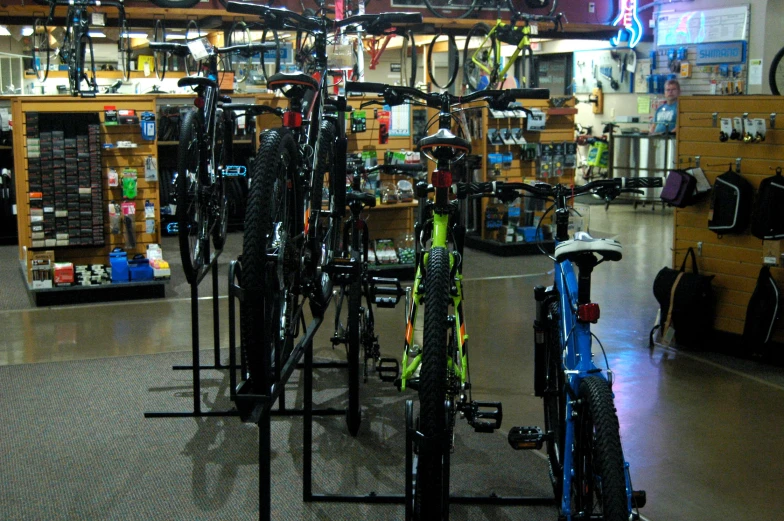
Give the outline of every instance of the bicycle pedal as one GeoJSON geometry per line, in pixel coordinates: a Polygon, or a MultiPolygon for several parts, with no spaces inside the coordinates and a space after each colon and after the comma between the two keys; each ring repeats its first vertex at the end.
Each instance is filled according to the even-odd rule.
{"type": "Polygon", "coordinates": [[[398,378],[400,373],[398,360],[394,358],[380,358],[375,369],[382,382],[395,382],[398,378]]]}
{"type": "Polygon", "coordinates": [[[545,436],[541,429],[536,426],[528,426],[526,427],[513,427],[509,432],[508,437],[508,441],[511,447],[515,450],[524,450],[541,449],[542,447],[545,436]]]}
{"type": "Polygon", "coordinates": [[[500,428],[501,426],[503,414],[502,411],[502,404],[499,402],[484,402],[474,401],[470,403],[469,424],[474,428],[475,432],[486,433],[491,433],[500,428]]]}
{"type": "Polygon", "coordinates": [[[371,293],[373,296],[373,302],[377,307],[384,308],[394,308],[399,302],[402,296],[405,295],[405,290],[402,289],[399,279],[393,278],[371,277],[370,283],[371,285],[371,293]]]}
{"type": "Polygon", "coordinates": [[[223,168],[222,172],[222,176],[227,177],[247,177],[247,168],[242,165],[228,165],[223,168]]]}
{"type": "Polygon", "coordinates": [[[637,508],[641,508],[645,506],[647,501],[647,496],[646,491],[642,490],[636,490],[632,492],[632,506],[637,508]]]}

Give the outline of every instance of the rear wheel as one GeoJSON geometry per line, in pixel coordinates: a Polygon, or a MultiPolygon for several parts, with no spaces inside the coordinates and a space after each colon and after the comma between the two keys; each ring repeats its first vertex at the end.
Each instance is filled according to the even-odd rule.
{"type": "Polygon", "coordinates": [[[449,343],[448,320],[450,297],[450,279],[449,254],[445,248],[431,248],[425,278],[425,305],[423,351],[419,387],[420,411],[420,431],[424,437],[419,441],[414,498],[415,518],[421,521],[443,519],[448,511],[449,446],[450,442],[445,403],[447,399],[447,347],[449,343]]]}
{"type": "Polygon", "coordinates": [[[214,163],[212,167],[215,173],[215,177],[211,192],[211,199],[213,203],[212,214],[214,218],[212,225],[212,236],[213,244],[216,250],[222,249],[225,243],[228,226],[228,205],[226,189],[228,180],[221,175],[225,167],[233,162],[232,154],[233,146],[233,124],[230,111],[220,111],[216,115],[215,142],[213,146],[214,154],[214,163]]]}
{"type": "Polygon", "coordinates": [[[32,47],[32,62],[34,71],[40,83],[47,80],[49,71],[52,49],[50,45],[48,28],[47,28],[43,19],[36,19],[34,23],[32,38],[33,38],[32,47]]]}
{"type": "Polygon", "coordinates": [[[481,23],[472,27],[466,39],[463,55],[463,68],[466,81],[470,88],[475,91],[491,88],[496,79],[498,67],[497,45],[495,37],[490,35],[490,27],[481,23]]]}
{"type": "Polygon", "coordinates": [[[243,238],[242,263],[242,284],[247,296],[241,307],[242,344],[245,348],[252,387],[256,392],[269,392],[269,386],[280,369],[280,362],[287,356],[293,341],[288,332],[295,325],[291,323],[295,298],[292,290],[297,269],[294,237],[300,234],[296,221],[298,196],[295,183],[297,168],[297,145],[292,135],[285,129],[266,130],[261,136],[259,151],[253,163],[243,238]]]}
{"type": "MultiPolygon", "coordinates": [[[[360,426],[361,416],[359,393],[360,365],[360,337],[361,290],[361,282],[358,278],[350,284],[348,300],[348,345],[347,355],[348,361],[348,398],[347,421],[348,430],[352,436],[356,436],[360,426]]],[[[360,256],[355,254],[355,260],[361,261],[360,256]]]]}
{"type": "Polygon", "coordinates": [[[587,518],[593,519],[597,515],[605,521],[628,521],[630,512],[627,507],[627,501],[624,462],[620,440],[619,425],[611,391],[606,380],[597,376],[590,376],[581,382],[579,388],[580,407],[575,431],[574,458],[574,474],[572,482],[572,499],[573,511],[584,512],[587,518]]]}
{"type": "Polygon", "coordinates": [[[205,263],[208,247],[207,239],[208,229],[208,211],[203,202],[202,192],[208,180],[206,154],[203,145],[203,125],[200,112],[194,109],[186,113],[181,123],[178,156],[177,198],[177,207],[178,233],[181,257],[186,278],[190,284],[195,282],[198,272],[205,263]]]}

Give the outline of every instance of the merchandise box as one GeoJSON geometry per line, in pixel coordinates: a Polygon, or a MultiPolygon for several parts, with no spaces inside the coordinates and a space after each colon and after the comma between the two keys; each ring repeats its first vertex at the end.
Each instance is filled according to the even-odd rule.
{"type": "Polygon", "coordinates": [[[51,288],[53,279],[53,271],[55,255],[54,250],[47,250],[43,251],[27,251],[27,261],[28,281],[33,289],[51,288]]]}

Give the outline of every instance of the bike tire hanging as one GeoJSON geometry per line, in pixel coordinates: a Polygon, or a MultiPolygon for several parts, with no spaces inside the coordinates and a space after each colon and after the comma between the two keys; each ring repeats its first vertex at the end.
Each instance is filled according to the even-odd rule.
{"type": "MultiPolygon", "coordinates": [[[[155,60],[155,73],[159,81],[163,81],[167,72],[168,60],[168,54],[165,52],[154,52],[155,60]]],[[[158,43],[165,43],[167,34],[163,20],[157,19],[155,21],[153,33],[153,42],[158,43]]]]}
{"type": "Polygon", "coordinates": [[[33,30],[32,55],[32,65],[37,77],[40,82],[44,82],[48,77],[50,65],[51,53],[52,49],[49,43],[49,33],[45,20],[41,18],[37,18],[34,22],[33,30]]]}
{"type": "Polygon", "coordinates": [[[423,0],[426,6],[436,17],[445,18],[455,18],[460,19],[465,18],[472,14],[476,8],[480,0],[423,0]]]}
{"type": "Polygon", "coordinates": [[[418,63],[417,48],[416,48],[414,35],[412,31],[406,31],[403,36],[403,43],[401,47],[401,54],[400,58],[401,64],[401,84],[411,87],[415,87],[417,74],[418,63]]]}
{"type": "Polygon", "coordinates": [[[497,53],[498,48],[495,36],[490,34],[490,27],[484,23],[480,23],[473,26],[467,35],[463,52],[463,69],[465,80],[471,89],[475,91],[491,88],[494,81],[493,77],[496,73],[499,61],[497,53]],[[481,68],[483,66],[492,71],[489,75],[481,68]],[[487,83],[482,82],[482,76],[487,78],[487,83]],[[479,65],[473,60],[476,55],[479,65]]]}
{"type": "Polygon", "coordinates": [[[428,67],[428,73],[431,81],[436,88],[443,89],[447,89],[451,87],[457,77],[459,66],[459,53],[454,35],[441,33],[434,36],[428,47],[427,61],[428,67]],[[448,45],[448,79],[443,84],[439,84],[434,75],[435,70],[433,56],[435,52],[436,45],[441,42],[439,40],[442,36],[446,36],[448,45]],[[449,56],[453,57],[450,60],[449,56]]]}

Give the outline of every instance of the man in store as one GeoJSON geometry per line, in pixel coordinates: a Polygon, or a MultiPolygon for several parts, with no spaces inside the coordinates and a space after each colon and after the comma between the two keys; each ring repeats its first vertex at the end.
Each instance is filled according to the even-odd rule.
{"type": "Polygon", "coordinates": [[[652,134],[661,134],[674,133],[677,115],[678,98],[680,94],[680,85],[677,79],[671,79],[666,81],[665,86],[665,93],[666,103],[660,106],[655,113],[649,132],[652,134]]]}

